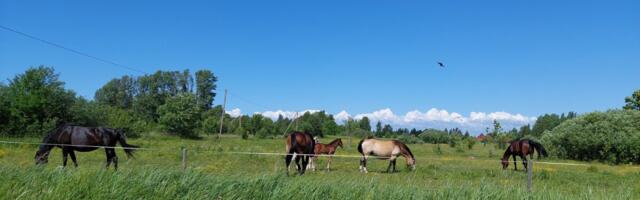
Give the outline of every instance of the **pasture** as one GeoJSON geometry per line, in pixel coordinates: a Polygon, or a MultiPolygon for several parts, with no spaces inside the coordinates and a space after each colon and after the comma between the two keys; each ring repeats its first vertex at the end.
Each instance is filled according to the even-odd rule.
{"type": "MultiPolygon", "coordinates": [[[[49,164],[43,167],[34,166],[34,156],[37,146],[25,144],[0,144],[0,195],[5,199],[65,199],[74,198],[109,199],[116,198],[139,199],[209,199],[219,197],[223,199],[284,199],[299,198],[324,199],[478,199],[640,199],[640,168],[628,165],[613,166],[596,163],[586,163],[548,158],[543,160],[549,162],[590,164],[586,166],[536,164],[534,168],[533,193],[526,192],[526,174],[520,161],[517,167],[522,171],[513,171],[513,162],[507,170],[502,170],[499,160],[504,151],[491,145],[478,144],[471,150],[440,145],[440,151],[434,144],[408,144],[417,159],[417,169],[411,172],[406,169],[404,158],[398,159],[398,173],[385,173],[388,162],[380,160],[369,160],[369,174],[363,174],[358,171],[359,158],[335,157],[330,172],[324,171],[326,158],[320,158],[318,164],[319,171],[307,173],[303,176],[285,176],[284,156],[237,154],[243,152],[284,153],[284,139],[260,139],[252,138],[245,140],[235,136],[225,136],[221,138],[207,137],[201,140],[188,140],[152,134],[138,139],[129,139],[128,143],[151,149],[136,151],[136,159],[127,159],[122,149],[116,150],[121,164],[118,171],[104,170],[105,154],[103,150],[86,153],[77,153],[79,168],[62,168],[62,154],[60,149],[54,149],[49,158],[49,164]],[[188,149],[188,170],[182,169],[181,146],[188,149]]],[[[359,138],[350,139],[343,137],[345,148],[337,150],[337,155],[359,155],[356,148],[359,138]]],[[[39,142],[41,138],[2,138],[6,141],[39,142]]],[[[329,142],[333,137],[320,139],[324,143],[329,142]]]]}

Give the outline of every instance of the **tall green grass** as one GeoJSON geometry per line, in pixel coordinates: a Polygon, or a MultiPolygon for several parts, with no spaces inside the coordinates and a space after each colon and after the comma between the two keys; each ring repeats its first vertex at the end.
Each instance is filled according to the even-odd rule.
{"type": "MultiPolygon", "coordinates": [[[[4,199],[69,199],[74,198],[97,199],[211,199],[220,196],[224,199],[289,199],[296,198],[319,199],[636,199],[640,198],[640,170],[633,166],[613,166],[591,163],[593,167],[536,165],[534,172],[534,193],[526,192],[526,174],[522,171],[502,170],[497,158],[491,153],[496,151],[494,147],[477,145],[473,150],[461,152],[442,144],[438,152],[432,144],[409,145],[417,158],[417,171],[406,171],[403,158],[398,163],[399,173],[383,173],[387,165],[387,161],[371,160],[368,174],[361,174],[358,170],[359,160],[351,158],[335,158],[330,172],[323,171],[309,172],[303,176],[286,177],[282,156],[235,155],[227,153],[235,151],[268,152],[283,152],[283,142],[279,139],[257,139],[243,140],[235,137],[216,140],[209,138],[202,140],[185,140],[169,137],[134,139],[130,143],[150,148],[167,148],[161,151],[138,151],[135,159],[126,159],[120,149],[120,171],[104,170],[104,151],[77,153],[80,167],[61,168],[61,154],[59,148],[53,151],[48,166],[34,167],[33,155],[37,147],[30,145],[0,145],[0,196],[4,199]],[[181,169],[179,148],[184,146],[189,150],[187,171],[181,169]]],[[[346,148],[338,151],[339,155],[356,155],[355,142],[350,145],[345,141],[346,148]]],[[[323,169],[326,162],[324,157],[319,160],[319,168],[323,169]]],[[[559,162],[574,162],[563,160],[551,160],[559,162]]],[[[35,139],[22,139],[28,142],[35,139]]]]}

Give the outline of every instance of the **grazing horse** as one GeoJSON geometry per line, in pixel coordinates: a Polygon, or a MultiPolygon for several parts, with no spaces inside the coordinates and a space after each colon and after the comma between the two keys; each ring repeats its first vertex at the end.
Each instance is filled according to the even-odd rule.
{"type": "Polygon", "coordinates": [[[541,155],[547,157],[548,155],[544,147],[540,143],[527,139],[522,140],[515,140],[510,143],[510,146],[506,150],[502,158],[502,163],[503,169],[508,168],[509,162],[509,157],[512,156],[514,161],[514,168],[517,172],[517,161],[516,156],[520,156],[522,160],[526,172],[527,166],[527,160],[526,156],[529,155],[531,159],[533,159],[533,155],[536,150],[538,153],[538,159],[541,155]]]}
{"type": "Polygon", "coordinates": [[[287,175],[289,175],[289,168],[291,161],[295,159],[295,161],[298,172],[300,175],[304,174],[306,169],[309,162],[309,158],[314,154],[315,141],[313,140],[313,136],[308,133],[294,132],[287,136],[286,141],[286,150],[287,154],[285,157],[285,162],[287,170],[287,175]],[[300,164],[300,160],[302,160],[302,167],[300,164]]]}
{"type": "Polygon", "coordinates": [[[341,139],[339,138],[334,140],[328,144],[324,144],[320,143],[316,140],[315,148],[314,149],[315,154],[316,155],[311,158],[309,167],[314,171],[316,170],[316,164],[318,157],[318,155],[322,155],[324,154],[329,155],[327,166],[327,171],[330,171],[330,167],[332,160],[333,156],[335,153],[338,147],[343,148],[343,144],[341,139]]]}
{"type": "Polygon", "coordinates": [[[35,156],[36,165],[46,164],[51,150],[55,147],[61,148],[63,153],[63,166],[66,167],[67,161],[67,157],[70,156],[76,168],[78,166],[75,154],[75,151],[82,152],[86,152],[93,151],[99,148],[103,148],[105,149],[107,161],[106,166],[107,169],[113,161],[116,171],[118,166],[118,159],[114,148],[118,142],[120,143],[128,157],[133,157],[133,153],[138,146],[131,145],[126,142],[126,138],[123,129],[116,129],[100,127],[87,127],[68,125],[61,125],[56,128],[47,135],[44,138],[35,156]]]}
{"type": "Polygon", "coordinates": [[[381,159],[386,159],[390,161],[387,172],[396,172],[396,160],[399,155],[404,157],[406,161],[407,168],[411,170],[415,170],[415,164],[416,160],[409,148],[403,143],[397,140],[389,140],[391,141],[380,140],[373,138],[369,137],[369,138],[361,140],[358,146],[358,150],[363,156],[360,162],[360,171],[366,173],[368,172],[366,167],[367,163],[368,156],[375,156],[381,159]]]}

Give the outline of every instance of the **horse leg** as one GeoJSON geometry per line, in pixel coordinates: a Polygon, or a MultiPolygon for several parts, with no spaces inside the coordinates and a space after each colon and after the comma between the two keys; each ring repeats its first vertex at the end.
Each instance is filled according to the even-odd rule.
{"type": "Polygon", "coordinates": [[[291,160],[292,162],[293,155],[292,155],[288,153],[285,157],[286,171],[287,175],[289,175],[291,160]]]}
{"type": "Polygon", "coordinates": [[[107,168],[108,169],[111,163],[111,155],[108,148],[105,148],[105,151],[107,162],[105,166],[105,168],[107,168]]]}
{"type": "Polygon", "coordinates": [[[303,156],[302,159],[302,170],[300,174],[301,175],[303,175],[304,174],[309,163],[310,157],[308,156],[303,156]]]}
{"type": "Polygon", "coordinates": [[[393,162],[393,167],[392,172],[396,172],[396,165],[397,159],[395,159],[391,162],[393,162]]]}
{"type": "Polygon", "coordinates": [[[330,167],[333,157],[333,155],[331,155],[330,157],[329,155],[327,166],[327,171],[330,171],[330,167]]]}
{"type": "Polygon", "coordinates": [[[368,173],[366,166],[367,164],[367,156],[363,156],[363,157],[360,162],[361,163],[360,166],[360,171],[366,173],[368,173]]]}
{"type": "Polygon", "coordinates": [[[514,162],[514,168],[516,172],[517,170],[517,159],[515,154],[512,155],[514,162]]]}
{"type": "Polygon", "coordinates": [[[115,169],[117,172],[118,168],[118,157],[117,157],[115,149],[111,149],[112,159],[112,163],[113,161],[115,169]]]}
{"type": "Polygon", "coordinates": [[[70,152],[69,150],[69,154],[74,164],[74,168],[75,167],[77,168],[78,166],[76,158],[75,153],[72,149],[70,152]]]}
{"type": "Polygon", "coordinates": [[[68,150],[65,146],[62,150],[63,154],[63,167],[66,167],[67,163],[68,150]]]}
{"type": "Polygon", "coordinates": [[[388,172],[386,173],[390,173],[391,172],[390,169],[391,171],[393,161],[391,160],[389,160],[389,162],[388,167],[386,171],[388,172]]]}
{"type": "Polygon", "coordinates": [[[298,172],[299,173],[300,173],[302,169],[300,165],[301,156],[296,156],[295,161],[296,167],[298,168],[296,168],[298,172]]]}
{"type": "Polygon", "coordinates": [[[523,161],[522,160],[525,170],[526,173],[528,169],[528,161],[525,154],[523,157],[521,154],[521,158],[523,161]]]}

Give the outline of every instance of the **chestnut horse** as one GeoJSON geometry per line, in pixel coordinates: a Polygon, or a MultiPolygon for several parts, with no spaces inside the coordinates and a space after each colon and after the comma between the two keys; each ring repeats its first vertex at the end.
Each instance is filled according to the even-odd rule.
{"type": "Polygon", "coordinates": [[[310,157],[313,156],[314,152],[315,141],[313,140],[313,136],[308,133],[294,132],[287,136],[286,143],[286,151],[285,162],[287,170],[287,175],[289,175],[289,168],[291,161],[295,159],[296,166],[299,174],[301,175],[305,173],[310,157]],[[300,164],[300,160],[302,160],[302,167],[300,164]]]}
{"type": "Polygon", "coordinates": [[[520,156],[522,160],[526,172],[527,168],[527,160],[526,156],[529,155],[531,159],[533,159],[533,155],[536,150],[538,153],[538,159],[541,155],[547,157],[548,155],[544,147],[540,143],[527,139],[522,140],[515,140],[511,142],[509,147],[506,150],[501,160],[503,168],[504,169],[508,168],[509,162],[509,156],[513,157],[514,163],[514,168],[517,172],[517,161],[516,156],[520,156]]]}
{"type": "Polygon", "coordinates": [[[360,171],[366,173],[368,172],[366,167],[367,163],[368,156],[375,156],[380,159],[386,159],[390,161],[387,172],[396,172],[396,160],[398,156],[402,156],[406,159],[407,168],[411,170],[415,170],[415,164],[416,160],[409,148],[403,143],[397,140],[380,140],[369,137],[369,138],[361,140],[358,146],[358,151],[362,154],[362,158],[360,162],[360,171]]]}
{"type": "Polygon", "coordinates": [[[60,125],[46,136],[45,136],[35,156],[36,165],[47,163],[50,152],[54,147],[58,147],[62,149],[63,157],[63,166],[66,166],[67,162],[67,157],[70,156],[76,168],[78,165],[76,160],[75,151],[82,152],[86,152],[93,151],[100,148],[104,148],[106,153],[107,160],[106,167],[108,168],[111,163],[113,163],[116,171],[118,167],[118,159],[114,148],[118,142],[123,148],[128,157],[133,157],[133,153],[138,147],[127,143],[123,129],[116,129],[100,127],[87,127],[68,125],[60,125]]]}
{"type": "Polygon", "coordinates": [[[313,138],[317,141],[316,142],[314,150],[315,154],[316,155],[311,158],[309,167],[314,171],[316,171],[316,164],[318,157],[318,155],[324,155],[322,154],[328,155],[327,171],[330,171],[330,167],[332,160],[333,156],[335,153],[338,147],[343,148],[343,144],[341,139],[339,138],[334,140],[328,144],[325,144],[319,143],[318,139],[313,138]]]}

